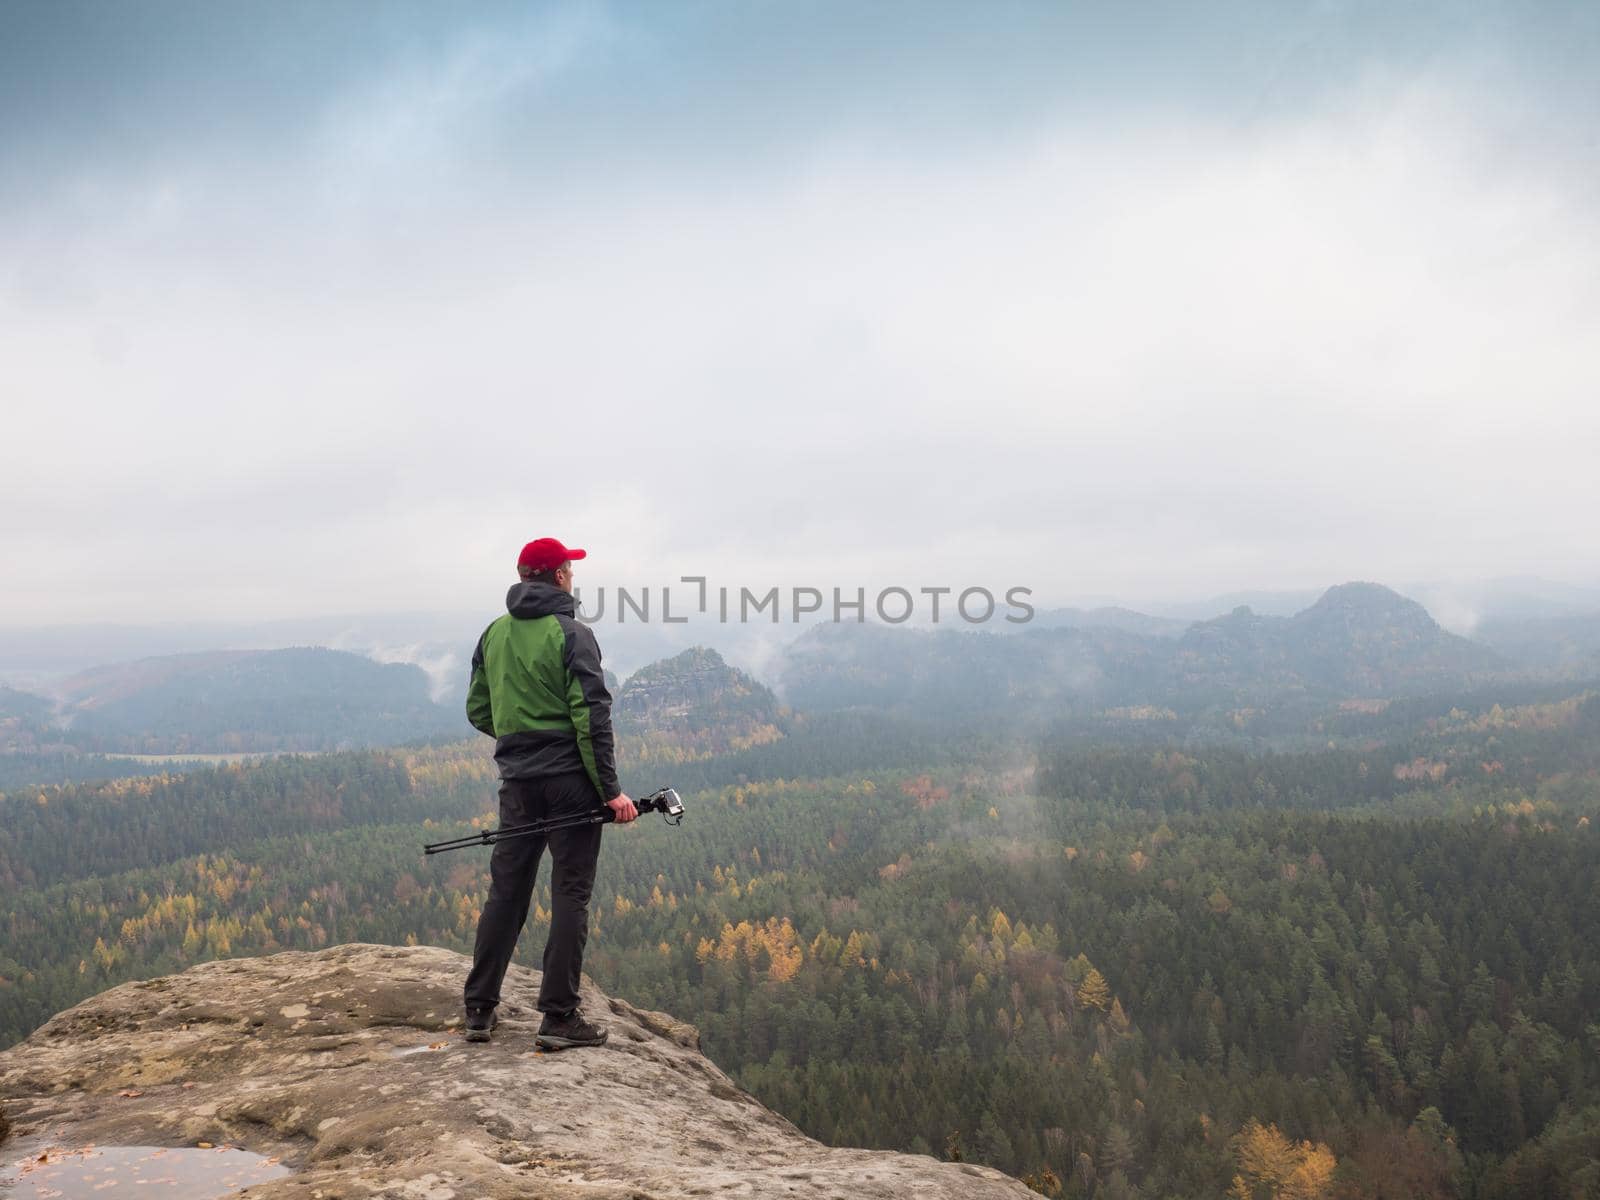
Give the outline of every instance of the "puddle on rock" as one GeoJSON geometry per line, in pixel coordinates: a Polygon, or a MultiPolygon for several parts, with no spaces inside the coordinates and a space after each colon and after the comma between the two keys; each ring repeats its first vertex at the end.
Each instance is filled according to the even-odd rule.
{"type": "Polygon", "coordinates": [[[10,1200],[102,1200],[106,1197],[159,1196],[167,1200],[211,1200],[293,1173],[276,1159],[227,1146],[207,1148],[168,1148],[149,1146],[88,1146],[75,1149],[32,1138],[0,1149],[0,1197],[10,1200]]]}

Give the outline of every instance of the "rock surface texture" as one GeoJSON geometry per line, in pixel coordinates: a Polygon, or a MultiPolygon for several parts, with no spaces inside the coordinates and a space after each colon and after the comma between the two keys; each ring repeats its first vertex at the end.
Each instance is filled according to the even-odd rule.
{"type": "Polygon", "coordinates": [[[0,1102],[14,1129],[1,1157],[24,1144],[238,1147],[281,1158],[295,1173],[239,1194],[259,1198],[551,1198],[555,1200],[664,1200],[681,1197],[917,1197],[968,1200],[1033,1196],[1021,1183],[990,1169],[903,1154],[825,1147],[761,1105],[700,1054],[694,1027],[607,997],[585,979],[584,1012],[611,1031],[605,1047],[550,1053],[535,1052],[537,972],[511,967],[493,1042],[469,1044],[461,1036],[460,990],[470,962],[443,948],[350,944],[326,950],[211,962],[165,978],[121,985],[54,1017],[24,1042],[0,1054],[0,1102]]]}

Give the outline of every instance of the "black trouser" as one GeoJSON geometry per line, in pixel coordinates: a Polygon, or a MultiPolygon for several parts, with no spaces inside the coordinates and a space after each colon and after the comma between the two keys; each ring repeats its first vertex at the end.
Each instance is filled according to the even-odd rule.
{"type": "MultiPolygon", "coordinates": [[[[529,910],[540,859],[547,844],[552,858],[552,923],[543,954],[543,977],[537,1008],[544,1013],[565,1014],[577,1009],[583,954],[588,932],[588,911],[603,828],[597,823],[495,842],[492,855],[490,891],[478,923],[473,964],[464,988],[465,1006],[493,1008],[499,1002],[501,985],[529,910]]],[[[595,813],[600,806],[596,790],[585,772],[543,778],[502,780],[499,796],[500,827],[595,813]]]]}

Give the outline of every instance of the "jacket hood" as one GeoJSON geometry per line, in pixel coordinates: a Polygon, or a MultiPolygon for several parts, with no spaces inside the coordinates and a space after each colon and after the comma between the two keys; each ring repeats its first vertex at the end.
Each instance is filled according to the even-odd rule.
{"type": "Polygon", "coordinates": [[[506,599],[506,607],[511,616],[520,619],[531,619],[556,614],[574,616],[576,611],[575,601],[572,595],[548,583],[540,581],[520,581],[510,587],[506,599]]]}

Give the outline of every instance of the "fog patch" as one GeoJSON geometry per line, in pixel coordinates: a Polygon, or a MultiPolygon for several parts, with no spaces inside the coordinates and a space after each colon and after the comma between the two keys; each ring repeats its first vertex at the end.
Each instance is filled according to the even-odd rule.
{"type": "Polygon", "coordinates": [[[428,679],[430,699],[435,703],[443,703],[453,695],[464,692],[467,676],[467,663],[461,652],[442,647],[439,643],[422,641],[395,643],[378,640],[351,628],[328,640],[328,648],[362,655],[382,664],[402,664],[415,666],[422,670],[428,679]]]}

